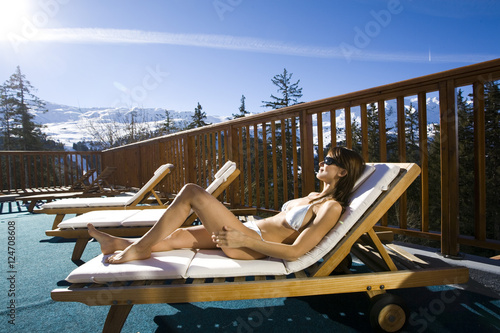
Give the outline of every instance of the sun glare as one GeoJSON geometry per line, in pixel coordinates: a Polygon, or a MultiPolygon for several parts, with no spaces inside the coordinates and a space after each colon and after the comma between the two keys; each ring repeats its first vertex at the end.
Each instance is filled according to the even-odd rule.
{"type": "Polygon", "coordinates": [[[30,1],[24,0],[0,0],[0,38],[5,39],[9,32],[18,32],[21,27],[23,22],[23,18],[29,19],[30,1]]]}

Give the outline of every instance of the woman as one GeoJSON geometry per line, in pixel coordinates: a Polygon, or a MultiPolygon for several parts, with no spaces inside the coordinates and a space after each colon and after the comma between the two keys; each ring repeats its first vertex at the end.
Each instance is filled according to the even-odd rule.
{"type": "Polygon", "coordinates": [[[289,260],[295,260],[313,248],[332,229],[339,219],[344,209],[353,186],[364,169],[364,162],[359,154],[346,148],[336,147],[330,149],[324,161],[320,162],[320,167],[316,177],[323,182],[323,189],[321,193],[314,192],[305,197],[289,201],[283,205],[282,212],[272,217],[244,224],[219,201],[199,186],[192,184],[186,184],[157,223],[140,239],[130,239],[114,237],[97,230],[89,223],[89,234],[100,243],[103,254],[114,254],[107,259],[108,263],[116,264],[134,260],[150,258],[151,253],[183,248],[206,249],[220,247],[230,258],[241,259],[257,259],[269,256],[289,260]],[[185,228],[180,228],[192,209],[202,221],[202,225],[185,228]]]}

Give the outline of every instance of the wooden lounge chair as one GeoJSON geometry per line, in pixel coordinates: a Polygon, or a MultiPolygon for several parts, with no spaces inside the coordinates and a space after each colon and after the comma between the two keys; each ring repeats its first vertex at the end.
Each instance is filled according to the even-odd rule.
{"type": "Polygon", "coordinates": [[[28,210],[31,213],[40,201],[45,201],[50,202],[57,199],[76,198],[103,196],[114,196],[122,192],[114,189],[108,182],[109,177],[118,169],[115,167],[106,167],[91,183],[85,184],[95,170],[91,170],[86,173],[85,180],[81,180],[73,185],[68,192],[48,193],[33,195],[19,197],[17,200],[23,202],[24,205],[29,203],[28,210]]]}
{"type": "Polygon", "coordinates": [[[29,188],[17,189],[3,190],[1,194],[16,194],[20,196],[24,196],[40,194],[61,193],[71,192],[75,191],[79,191],[83,189],[88,183],[88,179],[95,173],[96,169],[89,169],[78,179],[70,186],[59,186],[47,187],[29,188]]]}
{"type": "Polygon", "coordinates": [[[12,204],[14,201],[19,212],[21,209],[21,202],[25,205],[29,202],[31,203],[27,208],[30,213],[40,199],[35,200],[32,198],[40,196],[42,198],[51,198],[52,196],[65,195],[73,193],[84,193],[82,192],[73,192],[83,190],[88,184],[88,180],[94,173],[96,169],[89,169],[76,181],[70,186],[52,187],[36,188],[32,188],[14,191],[9,191],[5,193],[11,193],[4,196],[3,192],[0,196],[0,213],[3,212],[3,203],[7,201],[9,208],[9,212],[12,212],[12,204]]]}
{"type": "Polygon", "coordinates": [[[56,229],[57,225],[61,222],[66,214],[75,214],[79,215],[88,212],[96,210],[117,210],[134,209],[163,208],[164,204],[157,194],[154,189],[164,178],[164,177],[170,173],[174,166],[171,164],[163,164],[155,172],[152,178],[136,193],[132,196],[120,196],[101,198],[92,197],[86,198],[73,198],[58,200],[44,204],[40,209],[34,209],[32,213],[53,214],[57,215],[54,220],[52,229],[56,229]],[[156,205],[143,205],[150,196],[154,196],[156,205]]]}
{"type": "Polygon", "coordinates": [[[96,171],[97,170],[93,168],[88,170],[76,181],[68,188],[68,192],[82,190],[86,188],[88,186],[89,180],[96,171]]]}
{"type": "Polygon", "coordinates": [[[107,166],[88,186],[83,186],[83,192],[88,193],[92,193],[96,192],[101,193],[105,193],[113,190],[113,186],[108,182],[109,178],[115,173],[118,168],[114,167],[107,166]]]}
{"type": "Polygon", "coordinates": [[[4,203],[7,204],[8,208],[8,213],[12,213],[14,211],[12,210],[14,202],[16,207],[17,205],[17,211],[21,211],[22,210],[20,204],[16,201],[19,196],[19,194],[0,194],[0,214],[4,213],[3,212],[4,203]]]}
{"type": "Polygon", "coordinates": [[[354,193],[352,203],[336,225],[314,249],[295,261],[265,260],[235,260],[225,257],[220,250],[179,250],[156,253],[149,259],[117,265],[104,264],[102,254],[74,270],[66,279],[73,284],[69,288],[52,290],[51,296],[54,301],[80,302],[90,306],[111,305],[103,332],[120,332],[133,305],[140,304],[195,302],[291,297],[341,293],[366,292],[372,298],[373,306],[370,314],[374,326],[385,331],[396,331],[404,325],[408,314],[402,301],[385,292],[393,289],[457,283],[465,283],[468,279],[467,268],[413,269],[399,270],[373,228],[419,174],[420,169],[416,164],[400,163],[394,164],[375,164],[376,170],[354,193]],[[362,246],[379,253],[378,261],[383,270],[370,273],[335,275],[330,275],[346,258],[359,239],[367,237],[370,243],[362,246]],[[384,168],[394,170],[394,166],[400,167],[398,175],[389,183],[376,179],[384,168]]]}
{"type": "MultiPolygon", "coordinates": [[[[91,238],[88,233],[87,228],[87,223],[92,223],[97,228],[115,236],[126,237],[134,237],[141,236],[146,233],[163,214],[166,208],[161,209],[148,209],[144,210],[138,209],[129,209],[121,211],[111,210],[101,210],[89,212],[67,220],[58,224],[57,229],[47,230],[45,235],[50,236],[66,238],[76,238],[76,241],[72,256],[72,260],[79,260],[88,242],[91,238]]],[[[206,190],[215,197],[220,196],[239,175],[240,171],[234,162],[228,161],[216,174],[212,183],[208,186],[206,190]]],[[[186,220],[184,225],[189,225],[193,223],[197,217],[193,212],[186,220]]]]}

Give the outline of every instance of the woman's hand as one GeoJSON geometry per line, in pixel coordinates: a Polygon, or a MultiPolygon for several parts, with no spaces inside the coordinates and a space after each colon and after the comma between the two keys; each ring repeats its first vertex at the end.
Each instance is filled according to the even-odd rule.
{"type": "Polygon", "coordinates": [[[245,247],[245,243],[248,238],[248,236],[243,233],[239,231],[226,226],[224,226],[222,231],[212,233],[212,240],[216,245],[218,247],[225,247],[238,248],[245,247]]]}

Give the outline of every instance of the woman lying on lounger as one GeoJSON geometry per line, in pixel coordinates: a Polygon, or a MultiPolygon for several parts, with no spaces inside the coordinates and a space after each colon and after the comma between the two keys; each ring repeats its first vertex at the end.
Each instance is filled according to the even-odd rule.
{"type": "Polygon", "coordinates": [[[220,202],[202,188],[193,184],[185,185],[157,223],[143,236],[139,239],[118,238],[99,231],[89,224],[89,234],[100,243],[103,254],[114,254],[107,259],[108,263],[117,264],[133,260],[150,258],[151,252],[156,252],[184,248],[204,249],[220,247],[228,257],[236,259],[257,259],[269,256],[289,260],[295,260],[313,248],[332,229],[339,219],[355,182],[364,170],[364,162],[360,155],[353,151],[342,147],[336,147],[330,149],[324,161],[320,163],[319,171],[316,176],[324,185],[321,193],[314,192],[305,197],[289,201],[283,205],[282,212],[270,218],[243,223],[220,202]],[[192,209],[202,221],[202,225],[185,228],[180,228],[192,209]]]}

